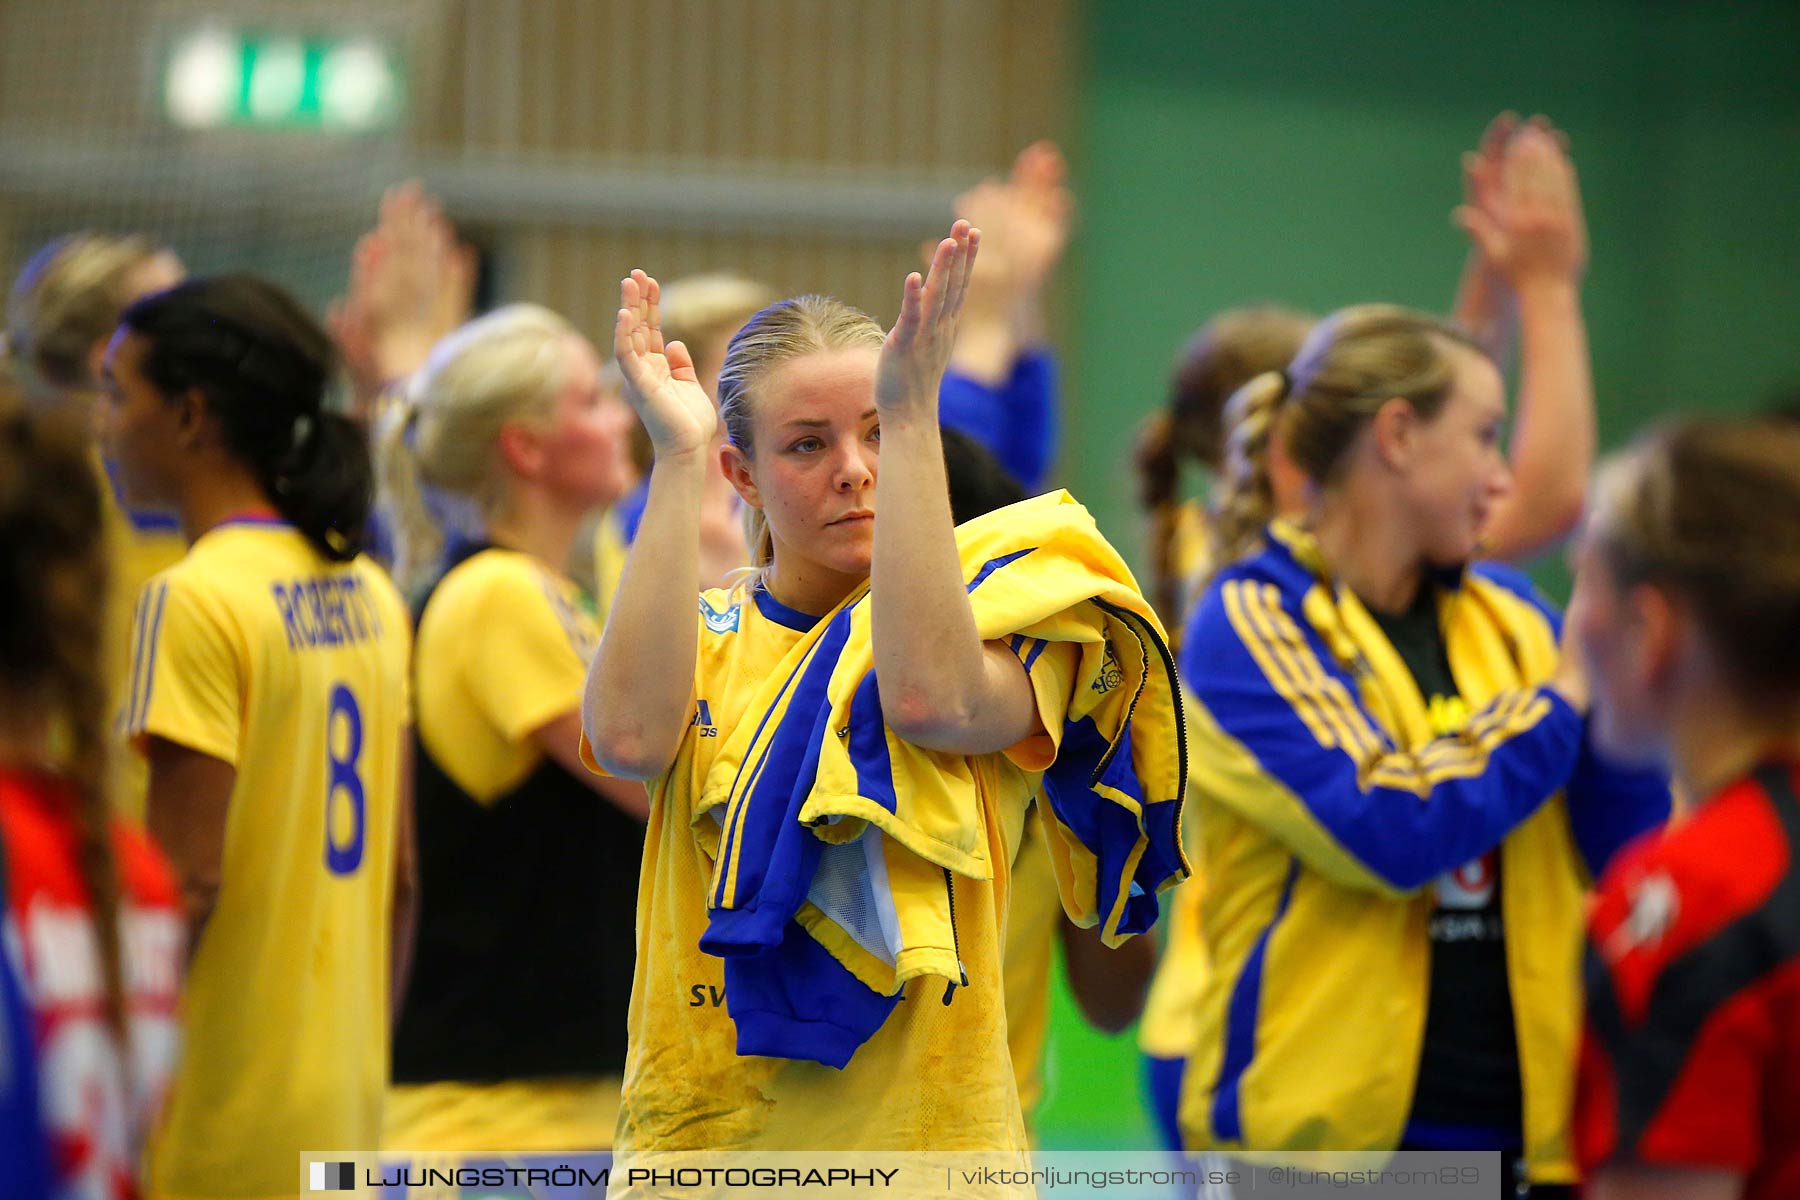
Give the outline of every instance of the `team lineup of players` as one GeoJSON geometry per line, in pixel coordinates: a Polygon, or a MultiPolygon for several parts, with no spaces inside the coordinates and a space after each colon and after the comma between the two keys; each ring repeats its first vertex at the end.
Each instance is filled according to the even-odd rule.
{"type": "Polygon", "coordinates": [[[1786,417],[1670,423],[1599,465],[1581,290],[1588,246],[1568,143],[1547,121],[1498,117],[1463,163],[1469,260],[1450,318],[1374,303],[1316,318],[1272,305],[1219,313],[1194,336],[1137,445],[1152,572],[1143,590],[1077,498],[1052,488],[1060,401],[1042,311],[1073,217],[1062,156],[1046,142],[955,200],[955,225],[903,282],[892,329],[825,295],[786,299],[736,276],[622,279],[610,360],[559,315],[522,303],[473,316],[475,264],[438,206],[413,184],[389,192],[326,322],[254,276],[191,277],[147,238],[75,233],[39,250],[10,292],[0,426],[0,836],[7,930],[0,976],[0,1157],[19,1196],[270,1197],[292,1193],[297,1156],[312,1150],[1015,1150],[1032,1144],[1056,942],[1084,1017],[1113,1033],[1138,1020],[1144,1100],[1167,1147],[1195,1152],[1439,1149],[1502,1151],[1507,1196],[1790,1197],[1800,1182],[1800,424],[1786,417]],[[1577,584],[1561,612],[1513,565],[1566,544],[1577,584]]]}

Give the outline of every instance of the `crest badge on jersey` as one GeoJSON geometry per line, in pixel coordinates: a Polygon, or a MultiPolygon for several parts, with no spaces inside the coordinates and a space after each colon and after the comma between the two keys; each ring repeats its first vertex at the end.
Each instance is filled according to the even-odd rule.
{"type": "Polygon", "coordinates": [[[699,600],[699,610],[709,630],[720,634],[736,632],[739,628],[740,608],[736,605],[722,611],[712,607],[703,595],[699,600]]]}

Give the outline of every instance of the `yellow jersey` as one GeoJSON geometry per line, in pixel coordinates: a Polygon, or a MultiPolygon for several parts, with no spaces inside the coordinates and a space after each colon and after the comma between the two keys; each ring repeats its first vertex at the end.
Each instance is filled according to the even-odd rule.
{"type": "Polygon", "coordinates": [[[1191,1053],[1201,1018],[1201,1003],[1207,981],[1210,962],[1202,932],[1200,916],[1205,883],[1199,871],[1171,892],[1168,903],[1168,922],[1158,963],[1147,995],[1137,1040],[1142,1054],[1159,1059],[1183,1059],[1191,1053]]]}
{"type": "Polygon", "coordinates": [[[166,1109],[152,1139],[147,1176],[150,1195],[175,1198],[292,1196],[301,1151],[376,1147],[387,1074],[391,904],[403,737],[407,737],[409,624],[403,604],[387,578],[366,559],[337,564],[321,556],[297,530],[273,517],[244,516],[199,537],[185,558],[150,581],[138,603],[124,729],[139,749],[158,737],[235,766],[218,898],[193,954],[182,1003],[186,1041],[166,1109]]]}
{"type": "MultiPolygon", "coordinates": [[[[143,586],[158,573],[182,559],[187,548],[177,520],[173,515],[125,509],[101,460],[95,456],[95,469],[101,485],[106,546],[112,571],[111,592],[107,602],[103,669],[112,701],[110,712],[122,711],[132,672],[130,654],[133,615],[143,586]]],[[[115,811],[130,823],[142,824],[148,779],[146,766],[138,756],[120,751],[113,756],[111,794],[115,811]]]]}
{"type": "MultiPolygon", "coordinates": [[[[1138,1042],[1142,1054],[1159,1059],[1185,1059],[1193,1049],[1201,1017],[1201,1003],[1210,963],[1201,927],[1200,914],[1205,881],[1203,868],[1197,864],[1194,873],[1169,893],[1160,954],[1139,1025],[1138,1042]]],[[[1184,824],[1185,848],[1191,863],[1203,863],[1198,834],[1200,821],[1184,824]]],[[[1191,709],[1194,700],[1184,687],[1184,703],[1191,709]]],[[[1190,754],[1190,788],[1194,781],[1194,757],[1190,754]]]]}
{"type": "MultiPolygon", "coordinates": [[[[944,980],[923,976],[906,985],[900,1005],[842,1071],[811,1061],[739,1055],[725,991],[724,960],[699,950],[715,868],[694,823],[716,818],[695,812],[701,788],[727,732],[741,719],[770,671],[819,619],[789,608],[760,588],[743,600],[716,589],[701,595],[693,715],[670,771],[649,782],[651,810],[638,893],[637,962],[629,1014],[630,1039],[615,1151],[750,1150],[1012,1150],[1027,1146],[1008,1044],[1000,961],[1015,860],[1035,779],[1003,753],[973,759],[993,774],[993,786],[981,788],[991,881],[953,876],[954,911],[968,982],[945,1001],[944,980]]],[[[1067,695],[1078,666],[1076,656],[1053,646],[1032,668],[1061,678],[1037,692],[1067,695]]],[[[595,767],[584,737],[582,756],[595,767]]]]}
{"type": "Polygon", "coordinates": [[[580,710],[587,665],[598,646],[600,627],[579,587],[523,552],[486,547],[453,567],[431,592],[419,620],[415,665],[419,735],[424,746],[457,786],[478,802],[489,803],[518,786],[545,758],[530,736],[551,720],[580,710]]]}
{"type": "Polygon", "coordinates": [[[1179,1111],[1188,1150],[1388,1151],[1403,1143],[1419,1092],[1433,992],[1434,923],[1453,886],[1474,894],[1477,884],[1442,878],[1498,847],[1503,881],[1484,901],[1498,909],[1517,1057],[1524,1156],[1534,1185],[1575,1181],[1570,1125],[1581,1010],[1581,938],[1587,886],[1623,844],[1667,818],[1668,786],[1653,772],[1621,770],[1594,751],[1585,719],[1543,682],[1555,672],[1560,620],[1518,571],[1485,562],[1429,578],[1423,602],[1435,607],[1445,667],[1460,699],[1437,712],[1383,625],[1330,571],[1311,533],[1281,518],[1270,524],[1261,550],[1221,570],[1189,625],[1181,664],[1193,697],[1187,725],[1204,857],[1201,920],[1208,965],[1179,1111]],[[1475,711],[1454,735],[1436,735],[1467,702],[1475,711]]]}
{"type": "Polygon", "coordinates": [[[600,630],[587,597],[573,581],[526,554],[499,547],[467,546],[428,594],[419,620],[413,667],[418,710],[415,788],[422,902],[410,987],[394,1038],[394,1087],[389,1096],[384,1146],[410,1151],[589,1150],[609,1148],[616,1119],[633,954],[632,918],[642,843],[641,826],[544,753],[534,735],[550,721],[577,713],[600,630]]]}
{"type": "Polygon", "coordinates": [[[1063,910],[1040,811],[1035,804],[1028,816],[1024,838],[1013,866],[1013,885],[1003,960],[1003,975],[1009,1046],[1022,1111],[1028,1131],[1033,1129],[1033,1116],[1045,1093],[1044,1057],[1049,1023],[1051,980],[1063,910]]]}
{"type": "Polygon", "coordinates": [[[603,625],[619,586],[629,548],[618,512],[614,509],[603,512],[596,526],[593,542],[593,592],[596,620],[603,625]]]}

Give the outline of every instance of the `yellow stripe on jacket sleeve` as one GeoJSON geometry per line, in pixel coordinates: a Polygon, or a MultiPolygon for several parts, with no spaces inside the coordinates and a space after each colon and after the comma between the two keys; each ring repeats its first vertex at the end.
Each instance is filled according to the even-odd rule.
{"type": "Polygon", "coordinates": [[[1245,619],[1239,631],[1263,642],[1288,664],[1289,679],[1297,681],[1296,690],[1286,693],[1291,702],[1317,706],[1323,717],[1338,733],[1336,744],[1360,760],[1380,754],[1384,741],[1342,682],[1326,673],[1293,620],[1281,607],[1279,590],[1271,584],[1258,585],[1243,581],[1240,586],[1245,619]]]}
{"type": "Polygon", "coordinates": [[[1566,780],[1578,749],[1582,721],[1567,704],[1547,691],[1507,693],[1472,718],[1466,730],[1413,753],[1395,748],[1360,702],[1354,680],[1318,649],[1318,637],[1300,618],[1301,601],[1264,580],[1226,577],[1204,600],[1181,659],[1189,686],[1223,738],[1245,749],[1268,780],[1268,786],[1231,786],[1211,795],[1291,846],[1308,862],[1347,881],[1376,879],[1383,890],[1409,891],[1492,848],[1566,780]],[[1342,855],[1355,859],[1362,871],[1345,871],[1342,855]],[[1320,835],[1328,837],[1335,850],[1320,854],[1320,835]]]}

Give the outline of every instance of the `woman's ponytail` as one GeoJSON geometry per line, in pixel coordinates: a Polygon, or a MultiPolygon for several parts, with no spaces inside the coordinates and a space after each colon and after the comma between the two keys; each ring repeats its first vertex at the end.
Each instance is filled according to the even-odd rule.
{"type": "Polygon", "coordinates": [[[121,323],[150,343],[142,364],[145,377],[166,397],[199,390],[219,424],[229,451],[254,474],[269,502],[328,559],[346,562],[361,553],[372,503],[372,467],[363,429],[348,418],[324,409],[337,361],[329,336],[296,300],[272,283],[247,275],[195,279],[135,302],[121,315],[121,323]]]}
{"type": "Polygon", "coordinates": [[[1269,463],[1269,449],[1275,422],[1290,385],[1286,373],[1271,370],[1255,377],[1234,393],[1227,404],[1225,422],[1228,433],[1223,471],[1208,515],[1209,559],[1214,571],[1251,552],[1275,514],[1276,505],[1269,463]]]}
{"type": "Polygon", "coordinates": [[[1152,414],[1140,427],[1134,455],[1138,475],[1140,503],[1149,515],[1149,551],[1151,559],[1151,601],[1167,625],[1174,627],[1183,618],[1180,609],[1184,581],[1179,578],[1176,559],[1177,530],[1179,522],[1179,489],[1180,463],[1174,443],[1175,424],[1167,409],[1152,414]]]}
{"type": "Polygon", "coordinates": [[[1250,380],[1288,365],[1315,322],[1306,314],[1268,304],[1226,310],[1216,315],[1197,331],[1177,357],[1164,410],[1147,420],[1140,433],[1137,456],[1141,503],[1149,518],[1149,544],[1152,557],[1152,600],[1171,628],[1180,628],[1187,605],[1204,582],[1205,563],[1196,511],[1181,500],[1181,472],[1190,462],[1216,477],[1222,472],[1229,427],[1226,410],[1228,399],[1250,380]]]}
{"type": "Polygon", "coordinates": [[[308,442],[289,464],[276,464],[265,483],[273,506],[330,560],[349,561],[362,552],[373,502],[373,468],[363,426],[343,414],[323,411],[304,420],[312,425],[305,433],[308,442]]]}
{"type": "Polygon", "coordinates": [[[420,411],[414,399],[408,398],[401,410],[377,430],[377,448],[381,509],[391,524],[393,551],[392,575],[402,594],[413,600],[428,584],[444,550],[445,536],[427,506],[416,444],[420,411]]]}

